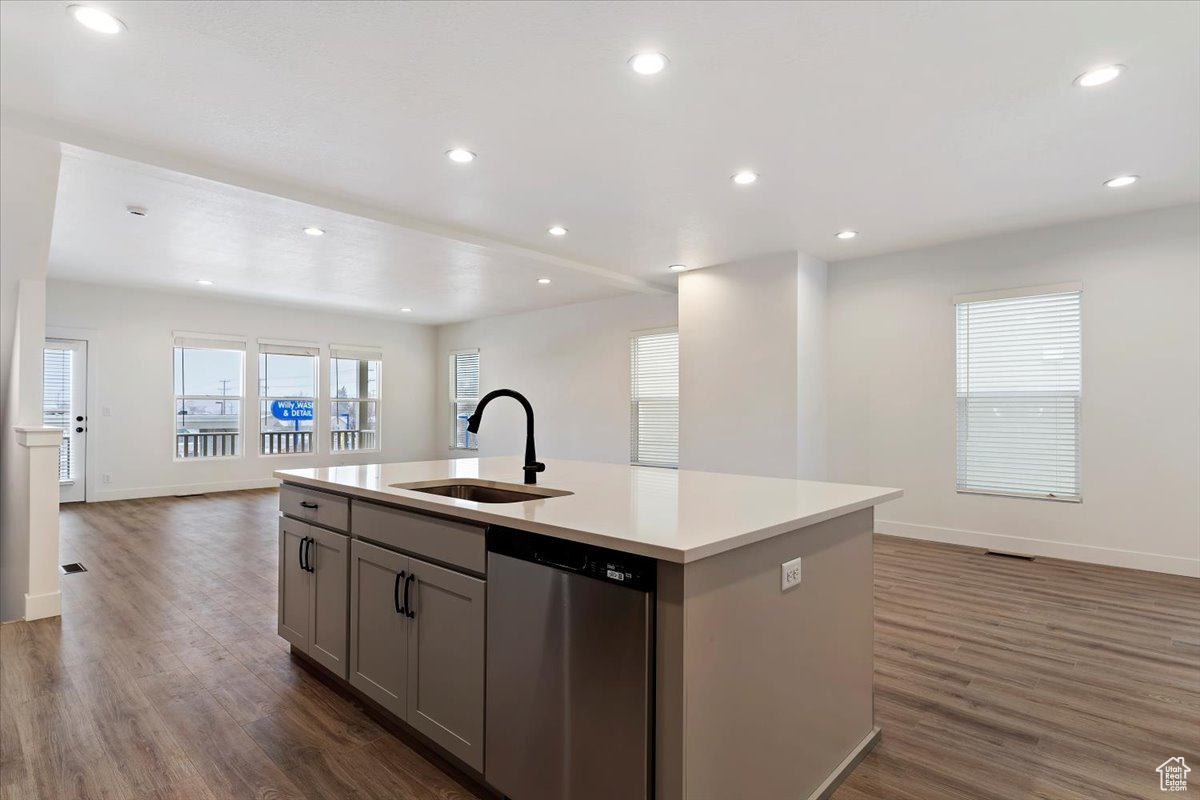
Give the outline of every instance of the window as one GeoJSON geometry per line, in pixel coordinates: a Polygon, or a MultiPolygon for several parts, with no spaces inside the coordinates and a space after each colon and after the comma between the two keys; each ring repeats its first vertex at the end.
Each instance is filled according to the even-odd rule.
{"type": "Polygon", "coordinates": [[[43,426],[62,429],[63,437],[59,452],[59,482],[73,481],[75,455],[71,446],[73,439],[70,435],[73,424],[71,413],[74,390],[72,383],[72,349],[54,345],[48,339],[43,354],[43,426]]]}
{"type": "Polygon", "coordinates": [[[331,452],[373,450],[380,449],[378,421],[379,415],[380,379],[382,356],[379,351],[333,345],[330,354],[330,430],[331,452]]]}
{"type": "Polygon", "coordinates": [[[174,351],[174,375],[175,459],[193,459],[238,456],[242,451],[241,441],[243,398],[243,376],[245,341],[176,335],[174,351]]]}
{"type": "Polygon", "coordinates": [[[957,487],[960,492],[987,493],[1072,501],[1080,500],[1079,462],[1081,385],[1081,291],[1076,285],[956,298],[957,334],[957,487]]]}
{"type": "Polygon", "coordinates": [[[477,449],[477,438],[466,430],[468,417],[475,411],[479,398],[479,373],[480,363],[478,350],[454,351],[450,356],[450,375],[451,447],[457,449],[477,449]]]}
{"type": "Polygon", "coordinates": [[[317,369],[319,349],[316,345],[268,342],[260,340],[259,370],[260,436],[260,452],[265,455],[308,453],[314,452],[315,402],[317,391],[317,369]]]}
{"type": "Polygon", "coordinates": [[[678,334],[676,330],[648,332],[636,335],[631,340],[631,464],[668,467],[678,467],[678,422],[679,416],[678,381],[678,334]]]}

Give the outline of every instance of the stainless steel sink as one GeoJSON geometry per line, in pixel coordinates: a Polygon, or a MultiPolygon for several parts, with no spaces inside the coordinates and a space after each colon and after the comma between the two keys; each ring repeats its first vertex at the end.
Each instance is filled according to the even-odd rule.
{"type": "Polygon", "coordinates": [[[519,484],[510,484],[474,479],[457,479],[451,480],[391,484],[396,488],[482,503],[514,503],[558,497],[572,494],[572,492],[547,488],[539,486],[527,486],[519,484]]]}

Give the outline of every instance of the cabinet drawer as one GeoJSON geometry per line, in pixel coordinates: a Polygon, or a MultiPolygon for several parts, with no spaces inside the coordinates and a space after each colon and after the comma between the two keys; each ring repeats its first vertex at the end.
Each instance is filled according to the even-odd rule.
{"type": "Polygon", "coordinates": [[[347,498],[312,489],[304,488],[294,485],[284,484],[280,489],[280,509],[283,514],[327,527],[343,531],[349,531],[349,502],[347,498]]]}
{"type": "Polygon", "coordinates": [[[374,541],[381,544],[478,573],[486,572],[486,546],[483,528],[422,515],[386,506],[355,500],[352,532],[355,536],[374,541]]]}

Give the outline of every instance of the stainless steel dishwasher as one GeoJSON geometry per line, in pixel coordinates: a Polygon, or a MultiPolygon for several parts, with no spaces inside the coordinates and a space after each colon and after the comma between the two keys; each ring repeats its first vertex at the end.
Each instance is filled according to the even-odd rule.
{"type": "Polygon", "coordinates": [[[485,771],[487,782],[513,800],[648,800],[652,795],[652,741],[655,560],[648,558],[493,526],[488,531],[487,631],[485,771]]]}

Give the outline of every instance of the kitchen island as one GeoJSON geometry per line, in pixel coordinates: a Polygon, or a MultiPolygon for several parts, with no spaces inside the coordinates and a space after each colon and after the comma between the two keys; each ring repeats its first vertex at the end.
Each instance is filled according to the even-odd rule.
{"type": "MultiPolygon", "coordinates": [[[[648,564],[647,665],[646,792],[620,788],[643,780],[623,768],[608,787],[586,772],[587,704],[560,710],[572,733],[538,742],[539,751],[525,754],[539,774],[560,771],[560,798],[622,797],[664,800],[800,800],[825,796],[879,738],[873,715],[872,507],[902,495],[896,489],[559,460],[549,460],[537,486],[523,486],[520,458],[486,458],[290,470],[274,473],[281,481],[279,630],[297,655],[327,671],[437,747],[477,779],[517,800],[545,800],[518,794],[510,763],[521,752],[511,736],[495,737],[519,692],[492,673],[513,662],[513,649],[559,646],[537,638],[550,622],[530,618],[527,633],[500,639],[488,605],[504,608],[512,591],[497,595],[500,562],[519,537],[611,554],[593,584],[640,580],[638,565],[648,564]]],[[[592,709],[600,737],[609,711],[592,709]]],[[[607,733],[590,747],[621,747],[607,733]]],[[[546,693],[563,688],[547,678],[546,693]]]]}

